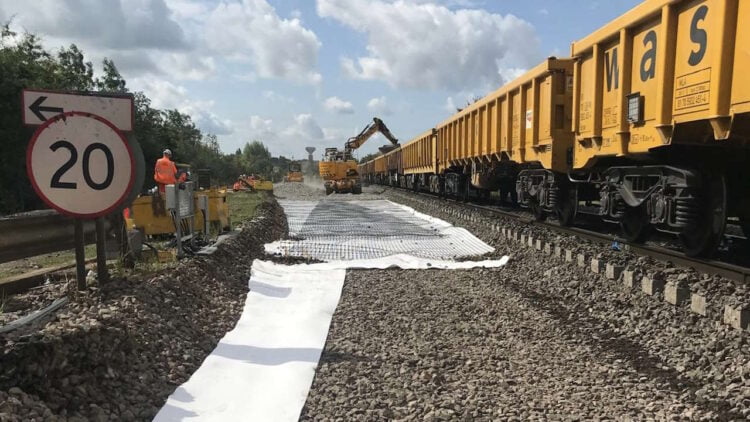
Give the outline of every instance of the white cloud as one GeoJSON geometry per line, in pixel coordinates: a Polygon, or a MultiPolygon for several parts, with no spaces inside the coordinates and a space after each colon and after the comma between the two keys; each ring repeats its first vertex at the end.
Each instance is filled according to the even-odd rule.
{"type": "Polygon", "coordinates": [[[539,12],[540,14],[545,16],[549,15],[549,11],[545,8],[543,8],[539,10],[539,12]]]}
{"type": "Polygon", "coordinates": [[[283,95],[271,90],[266,90],[262,92],[262,96],[266,99],[273,102],[296,103],[294,98],[283,95]]]}
{"type": "Polygon", "coordinates": [[[446,102],[443,108],[451,113],[455,113],[457,109],[457,108],[452,97],[449,96],[446,100],[446,102]]]}
{"type": "Polygon", "coordinates": [[[215,76],[217,69],[214,57],[198,57],[193,55],[177,54],[161,54],[160,67],[163,72],[170,76],[168,77],[183,80],[204,80],[215,76]]]}
{"type": "Polygon", "coordinates": [[[198,2],[191,0],[165,0],[174,17],[180,20],[186,19],[191,20],[199,20],[210,11],[208,5],[205,3],[198,2]]]}
{"type": "Polygon", "coordinates": [[[302,26],[298,18],[286,19],[279,17],[274,8],[264,0],[245,0],[236,3],[220,2],[206,20],[204,31],[206,44],[214,52],[237,60],[253,62],[254,73],[263,78],[280,78],[304,83],[317,84],[323,79],[317,69],[318,51],[321,44],[314,32],[302,26]]]}
{"type": "Polygon", "coordinates": [[[194,113],[190,115],[195,123],[203,132],[218,135],[228,135],[234,132],[233,124],[231,120],[226,119],[222,119],[211,111],[206,111],[201,113],[194,113]]]}
{"type": "Polygon", "coordinates": [[[324,138],[324,133],[323,131],[311,114],[299,114],[294,117],[294,124],[288,127],[282,131],[282,135],[293,138],[295,137],[304,140],[316,140],[324,138]]]}
{"type": "Polygon", "coordinates": [[[237,59],[251,64],[239,74],[238,79],[255,81],[259,78],[273,78],[290,80],[303,83],[319,84],[322,78],[317,69],[318,52],[321,45],[315,33],[304,27],[298,18],[282,19],[266,0],[219,1],[215,3],[190,0],[36,0],[32,1],[0,1],[0,16],[15,16],[12,28],[21,32],[25,30],[40,35],[47,48],[54,49],[74,43],[81,47],[90,61],[99,62],[105,57],[113,58],[126,79],[149,75],[181,80],[205,80],[215,76],[226,59],[237,59]]]}
{"type": "Polygon", "coordinates": [[[6,15],[15,17],[14,23],[31,32],[60,39],[83,40],[88,44],[99,48],[113,50],[157,49],[168,50],[188,48],[188,42],[180,25],[172,19],[172,13],[163,0],[37,0],[33,1],[7,1],[1,7],[6,15]]]}
{"type": "Polygon", "coordinates": [[[283,155],[289,157],[306,157],[305,147],[312,146],[317,148],[316,157],[327,147],[336,146],[342,146],[347,136],[346,132],[336,128],[324,128],[319,125],[313,115],[308,113],[296,114],[289,119],[275,120],[257,115],[253,115],[239,122],[233,135],[222,139],[225,150],[232,151],[241,148],[243,144],[249,140],[259,140],[267,146],[273,155],[283,155]]]}
{"type": "Polygon", "coordinates": [[[326,99],[323,104],[326,110],[336,113],[341,114],[350,114],[354,113],[354,108],[351,102],[345,101],[335,96],[326,99]]]}
{"type": "Polygon", "coordinates": [[[263,119],[262,117],[255,115],[251,115],[249,121],[249,130],[252,139],[257,139],[263,141],[267,141],[275,139],[277,136],[273,128],[273,121],[270,119],[263,119]]]}
{"type": "Polygon", "coordinates": [[[204,80],[213,77],[217,72],[216,59],[204,49],[199,41],[200,31],[187,16],[197,16],[206,6],[181,0],[170,0],[168,5],[162,0],[43,0],[39,1],[0,2],[0,12],[15,16],[12,25],[13,29],[20,32],[27,31],[39,35],[45,47],[54,51],[75,42],[86,53],[86,59],[98,64],[104,57],[112,59],[126,80],[147,76],[156,77],[167,77],[178,80],[204,80]]]}
{"type": "Polygon", "coordinates": [[[368,102],[368,109],[373,112],[378,114],[385,115],[391,115],[392,112],[387,103],[387,100],[385,96],[373,98],[368,102]]]}
{"type": "Polygon", "coordinates": [[[425,89],[458,89],[470,87],[496,86],[503,82],[498,75],[506,76],[508,69],[532,67],[540,58],[538,38],[534,29],[529,23],[512,15],[503,16],[482,10],[454,9],[432,3],[418,3],[401,1],[389,2],[381,0],[317,0],[317,9],[319,16],[333,19],[367,35],[367,56],[342,58],[341,64],[344,74],[354,79],[381,80],[395,87],[425,89]]]}
{"type": "Polygon", "coordinates": [[[354,135],[340,128],[323,128],[324,138],[329,144],[328,147],[339,146],[339,144],[343,145],[344,140],[354,135]]]}
{"type": "Polygon", "coordinates": [[[234,132],[234,126],[231,120],[219,118],[213,111],[214,101],[193,100],[189,96],[186,88],[161,79],[146,78],[148,79],[134,79],[133,84],[136,89],[144,92],[152,101],[152,106],[159,109],[175,109],[190,116],[197,127],[206,132],[218,135],[227,135],[234,132]]]}

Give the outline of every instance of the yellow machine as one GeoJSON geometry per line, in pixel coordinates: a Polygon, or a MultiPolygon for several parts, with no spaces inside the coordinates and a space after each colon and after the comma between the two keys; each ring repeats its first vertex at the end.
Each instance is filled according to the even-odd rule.
{"type": "Polygon", "coordinates": [[[289,170],[287,174],[284,178],[284,182],[297,182],[301,183],[304,182],[304,177],[302,172],[300,163],[294,162],[289,163],[289,170]]]}
{"type": "Polygon", "coordinates": [[[347,193],[360,194],[362,190],[361,182],[356,163],[352,157],[352,152],[361,146],[376,133],[381,132],[393,145],[380,148],[381,152],[387,152],[399,146],[398,140],[391,133],[382,120],[376,117],[371,124],[369,124],[356,136],[348,139],[342,151],[336,148],[326,148],[324,158],[319,165],[319,171],[324,183],[326,194],[335,193],[347,193]]]}
{"type": "Polygon", "coordinates": [[[273,191],[273,183],[269,180],[265,180],[259,175],[250,175],[247,179],[248,183],[257,191],[273,191]]]}
{"type": "MultiPolygon", "coordinates": [[[[172,218],[165,209],[164,196],[148,195],[139,196],[133,203],[126,219],[127,227],[137,229],[146,235],[174,234],[175,228],[172,218]]],[[[205,191],[199,191],[194,194],[195,206],[198,210],[198,201],[200,196],[208,196],[209,216],[210,225],[218,231],[230,229],[230,216],[225,190],[213,189],[205,191]]],[[[202,231],[204,222],[202,213],[196,211],[194,219],[194,226],[197,231],[202,231]]]]}
{"type": "Polygon", "coordinates": [[[268,180],[264,180],[261,176],[257,175],[240,175],[235,183],[234,182],[233,189],[235,191],[252,191],[250,192],[259,191],[273,191],[273,183],[268,180]]]}
{"type": "Polygon", "coordinates": [[[354,160],[345,160],[341,157],[342,153],[336,148],[327,148],[324,160],[319,163],[319,170],[321,177],[324,181],[325,190],[327,195],[335,192],[339,193],[350,192],[354,194],[361,194],[361,187],[357,164],[354,160]]]}

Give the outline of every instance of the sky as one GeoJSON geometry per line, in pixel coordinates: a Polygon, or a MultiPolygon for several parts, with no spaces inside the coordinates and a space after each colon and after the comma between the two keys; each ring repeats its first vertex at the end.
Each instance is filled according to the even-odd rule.
{"type": "MultiPolygon", "coordinates": [[[[157,108],[175,108],[190,115],[200,129],[217,135],[222,151],[230,153],[251,140],[261,140],[274,155],[306,159],[305,146],[315,146],[317,159],[326,147],[342,147],[347,138],[360,132],[374,117],[380,117],[402,144],[431,128],[471,101],[496,89],[550,56],[567,57],[571,41],[580,39],[638,4],[639,0],[199,0],[0,0],[0,22],[11,21],[11,28],[18,32],[28,31],[41,37],[46,48],[53,51],[73,43],[82,48],[99,73],[103,57],[113,59],[132,91],[143,91],[157,108]]],[[[387,141],[379,135],[360,148],[358,156],[373,152],[387,141]]]]}

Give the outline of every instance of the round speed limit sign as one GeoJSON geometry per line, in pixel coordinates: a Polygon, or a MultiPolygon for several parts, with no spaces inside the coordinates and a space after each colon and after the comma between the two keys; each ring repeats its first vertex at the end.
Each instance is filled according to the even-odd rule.
{"type": "Polygon", "coordinates": [[[110,122],[98,116],[87,113],[73,111],[67,112],[47,121],[36,130],[27,148],[27,173],[36,192],[48,205],[66,215],[81,218],[95,218],[113,212],[127,197],[135,180],[135,163],[131,149],[123,134],[110,122]]]}

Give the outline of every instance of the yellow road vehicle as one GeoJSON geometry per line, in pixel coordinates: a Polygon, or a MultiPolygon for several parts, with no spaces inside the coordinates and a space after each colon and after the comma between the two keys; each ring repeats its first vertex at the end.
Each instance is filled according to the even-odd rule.
{"type": "Polygon", "coordinates": [[[301,183],[304,182],[304,177],[302,172],[300,163],[296,162],[291,162],[289,165],[289,170],[287,174],[284,178],[284,182],[297,182],[301,183]]]}

